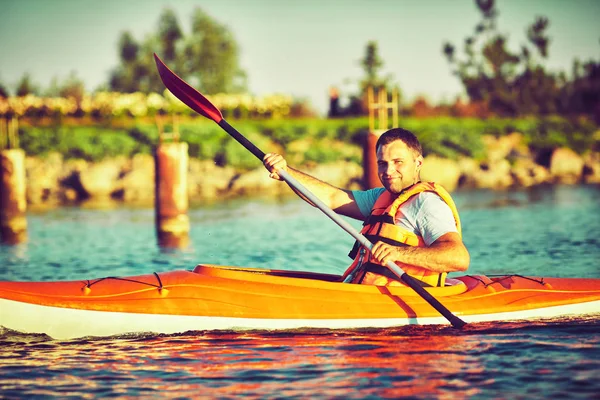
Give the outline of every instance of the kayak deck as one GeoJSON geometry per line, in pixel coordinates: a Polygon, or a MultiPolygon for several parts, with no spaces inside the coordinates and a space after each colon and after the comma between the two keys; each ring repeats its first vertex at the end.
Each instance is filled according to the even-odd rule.
{"type": "MultiPolygon", "coordinates": [[[[63,327],[60,334],[69,336],[74,330],[96,335],[125,333],[137,330],[171,333],[189,330],[230,329],[285,329],[302,327],[341,328],[392,326],[411,324],[446,324],[446,320],[409,287],[387,287],[341,283],[340,276],[320,273],[229,267],[201,264],[192,271],[177,271],[129,277],[107,277],[93,280],[50,282],[0,282],[0,326],[23,331],[48,333],[48,326],[78,325],[66,334],[63,327]],[[81,328],[78,321],[88,320],[89,327],[81,328]]],[[[426,289],[453,313],[468,322],[547,317],[600,312],[600,279],[572,278],[542,278],[511,275],[495,277],[469,275],[456,278],[453,286],[426,289]]]]}

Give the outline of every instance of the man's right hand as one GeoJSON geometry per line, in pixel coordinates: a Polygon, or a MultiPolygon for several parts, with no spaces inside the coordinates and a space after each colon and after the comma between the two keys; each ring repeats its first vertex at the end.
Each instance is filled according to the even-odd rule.
{"type": "Polygon", "coordinates": [[[269,176],[273,179],[280,180],[281,182],[282,178],[276,172],[280,170],[287,171],[287,163],[285,159],[279,154],[275,153],[267,153],[263,159],[263,163],[266,169],[270,172],[269,176]]]}

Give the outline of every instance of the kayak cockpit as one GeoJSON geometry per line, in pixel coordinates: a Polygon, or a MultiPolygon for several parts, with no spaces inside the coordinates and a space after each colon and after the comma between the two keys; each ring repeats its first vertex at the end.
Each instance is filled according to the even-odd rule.
{"type": "Polygon", "coordinates": [[[269,269],[225,266],[206,264],[199,264],[194,268],[192,272],[209,276],[227,278],[234,278],[237,276],[248,274],[256,274],[280,277],[307,279],[331,282],[341,282],[341,275],[330,274],[301,271],[293,271],[269,269]]]}
{"type": "MultiPolygon", "coordinates": [[[[341,275],[328,274],[311,272],[279,270],[203,264],[199,264],[193,269],[194,273],[215,278],[258,282],[266,284],[291,286],[318,287],[332,289],[342,290],[346,292],[385,292],[395,296],[418,296],[412,288],[405,286],[381,286],[343,283],[341,275]]],[[[428,287],[427,289],[433,296],[451,296],[463,293],[471,288],[460,279],[449,279],[450,284],[444,287],[428,287]]]]}

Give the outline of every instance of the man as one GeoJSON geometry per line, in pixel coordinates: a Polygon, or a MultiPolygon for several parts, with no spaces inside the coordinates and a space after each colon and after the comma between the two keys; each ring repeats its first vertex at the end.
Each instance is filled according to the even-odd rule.
{"type": "Polygon", "coordinates": [[[270,153],[265,156],[263,162],[273,179],[281,180],[276,171],[285,170],[305,186],[338,214],[365,221],[362,233],[374,243],[371,252],[357,244],[351,253],[354,262],[343,276],[347,282],[381,285],[404,285],[385,265],[390,261],[397,263],[406,273],[420,280],[424,286],[444,286],[447,272],[467,270],[470,260],[469,254],[461,239],[460,220],[455,206],[449,194],[437,184],[420,182],[419,174],[423,161],[421,145],[415,135],[406,129],[396,128],[384,133],[377,141],[376,148],[378,175],[383,187],[364,191],[349,191],[328,184],[288,166],[281,155],[270,153]]]}

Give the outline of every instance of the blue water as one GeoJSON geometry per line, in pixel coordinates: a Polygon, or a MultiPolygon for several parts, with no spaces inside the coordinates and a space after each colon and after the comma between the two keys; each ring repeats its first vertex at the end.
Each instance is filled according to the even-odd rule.
{"type": "MultiPolygon", "coordinates": [[[[217,333],[189,332],[178,335],[135,335],[113,338],[58,341],[42,335],[28,335],[0,329],[0,398],[56,397],[60,398],[109,397],[182,398],[266,397],[331,398],[390,398],[407,397],[430,398],[594,398],[600,390],[600,317],[594,316],[553,321],[471,325],[462,332],[448,327],[407,327],[395,329],[340,332],[334,331],[217,333]]],[[[199,263],[342,273],[350,261],[346,255],[353,240],[319,212],[295,198],[280,200],[239,200],[195,209],[189,213],[192,224],[190,247],[182,250],[162,250],[156,244],[153,209],[117,208],[109,210],[66,208],[28,213],[29,241],[21,245],[0,247],[0,280],[62,280],[138,274],[191,268],[199,263]]],[[[471,254],[470,274],[516,273],[525,275],[600,278],[600,186],[554,186],[503,192],[477,190],[457,192],[453,195],[462,216],[464,240],[471,254]]]]}

